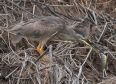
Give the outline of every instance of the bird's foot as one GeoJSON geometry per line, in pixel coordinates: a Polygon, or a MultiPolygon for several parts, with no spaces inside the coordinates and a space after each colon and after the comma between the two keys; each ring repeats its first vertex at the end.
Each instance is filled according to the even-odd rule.
{"type": "MultiPolygon", "coordinates": [[[[43,46],[40,46],[40,43],[37,47],[37,51],[41,56],[43,53],[43,46]]],[[[50,63],[50,61],[46,55],[42,56],[40,60],[46,62],[46,63],[50,63]]]]}
{"type": "Polygon", "coordinates": [[[46,63],[50,63],[50,61],[47,56],[44,55],[40,60],[46,62],[46,63]]]}

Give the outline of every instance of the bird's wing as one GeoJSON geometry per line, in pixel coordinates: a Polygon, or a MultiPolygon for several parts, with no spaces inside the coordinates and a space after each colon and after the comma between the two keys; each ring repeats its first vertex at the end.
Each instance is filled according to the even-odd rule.
{"type": "Polygon", "coordinates": [[[53,17],[55,18],[45,17],[47,18],[42,18],[41,20],[34,22],[32,27],[31,32],[34,37],[45,37],[43,38],[48,37],[56,33],[57,32],[59,32],[65,28],[65,24],[64,21],[63,23],[61,19],[57,18],[53,17]]]}
{"type": "Polygon", "coordinates": [[[24,22],[19,24],[11,29],[11,30],[9,31],[14,32],[21,34],[22,36],[26,36],[30,38],[39,38],[37,39],[42,38],[50,37],[51,35],[55,35],[55,33],[62,31],[64,28],[65,30],[65,22],[61,19],[57,17],[51,16],[46,16],[44,17],[39,18],[41,19],[35,20],[31,20],[25,23],[24,22]]]}

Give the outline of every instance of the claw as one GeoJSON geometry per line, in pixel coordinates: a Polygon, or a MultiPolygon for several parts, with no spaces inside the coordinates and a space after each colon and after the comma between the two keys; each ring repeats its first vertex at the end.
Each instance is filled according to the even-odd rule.
{"type": "Polygon", "coordinates": [[[39,60],[46,62],[46,63],[50,63],[50,61],[46,55],[45,55],[39,60]]]}
{"type": "MultiPolygon", "coordinates": [[[[44,44],[42,43],[41,43],[37,46],[37,50],[40,55],[44,54],[43,53],[43,48],[44,44]]],[[[50,61],[46,55],[45,55],[39,60],[44,61],[48,63],[50,63],[50,61]]]]}

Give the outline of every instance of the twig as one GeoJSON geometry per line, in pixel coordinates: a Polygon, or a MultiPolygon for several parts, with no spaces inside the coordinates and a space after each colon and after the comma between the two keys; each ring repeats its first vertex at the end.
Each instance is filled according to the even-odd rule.
{"type": "Polygon", "coordinates": [[[30,12],[21,7],[13,2],[14,1],[6,0],[8,2],[19,8],[24,11],[31,15],[36,17],[37,18],[39,17],[35,15],[34,15],[30,12]]]}
{"type": "Polygon", "coordinates": [[[97,42],[99,42],[105,31],[107,27],[107,23],[108,25],[107,21],[104,26],[104,28],[97,42]]]}
{"type": "Polygon", "coordinates": [[[40,59],[48,52],[49,48],[47,48],[45,52],[36,59],[35,63],[40,59]]]}
{"type": "Polygon", "coordinates": [[[20,67],[18,67],[15,69],[9,74],[4,78],[6,79],[10,77],[8,76],[10,76],[20,67]]]}
{"type": "Polygon", "coordinates": [[[52,45],[49,46],[49,50],[50,62],[50,73],[51,71],[50,76],[51,84],[53,84],[53,77],[52,73],[53,75],[52,63],[53,62],[52,57],[52,45]]]}

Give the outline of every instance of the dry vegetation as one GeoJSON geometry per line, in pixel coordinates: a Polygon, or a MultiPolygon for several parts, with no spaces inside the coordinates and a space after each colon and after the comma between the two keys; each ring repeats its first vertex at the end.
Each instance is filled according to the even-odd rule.
{"type": "MultiPolygon", "coordinates": [[[[0,84],[98,84],[96,83],[105,84],[116,84],[116,29],[116,1],[114,0],[0,0],[0,84]],[[26,39],[24,39],[20,42],[18,43],[16,48],[14,48],[11,42],[11,39],[13,35],[10,33],[6,31],[22,21],[25,21],[29,19],[36,18],[39,16],[49,16],[47,15],[52,15],[60,17],[64,19],[69,24],[73,24],[77,21],[79,23],[78,27],[85,28],[89,28],[89,30],[88,34],[93,41],[97,43],[97,44],[105,53],[108,57],[107,68],[103,71],[102,71],[100,58],[99,55],[88,46],[82,43],[75,43],[53,42],[49,42],[46,44],[45,51],[47,48],[47,52],[46,55],[50,58],[51,62],[52,63],[48,64],[38,60],[39,55],[38,54],[35,49],[32,45],[31,42],[26,39]],[[105,80],[101,83],[99,83],[103,80],[105,80]]],[[[37,42],[34,43],[37,45],[37,42]]]]}

